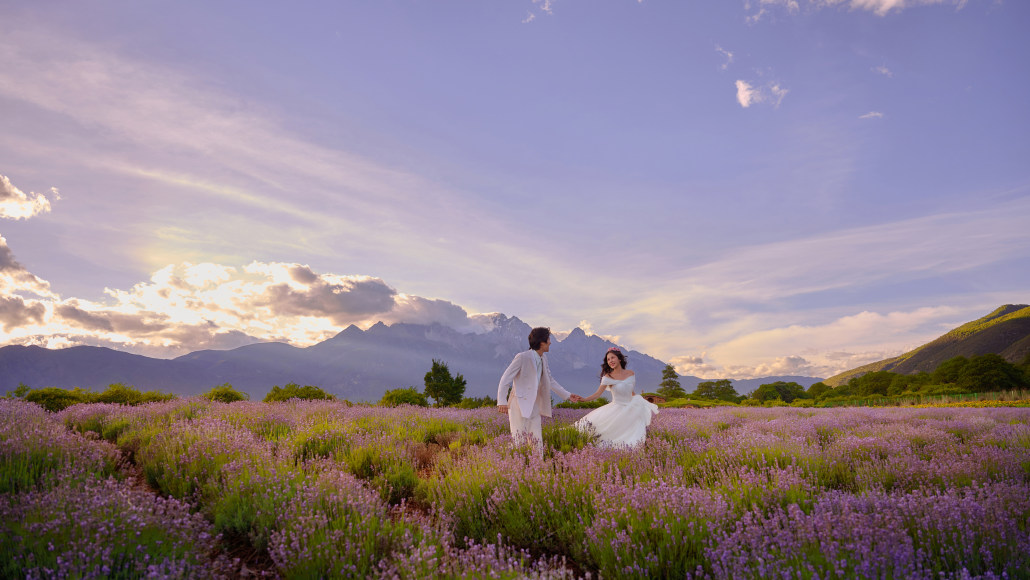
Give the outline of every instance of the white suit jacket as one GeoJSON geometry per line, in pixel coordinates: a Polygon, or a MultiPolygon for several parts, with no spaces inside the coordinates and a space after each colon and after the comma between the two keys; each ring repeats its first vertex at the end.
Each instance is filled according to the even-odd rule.
{"type": "Polygon", "coordinates": [[[551,402],[550,391],[554,391],[564,400],[570,397],[571,393],[562,387],[552,376],[549,369],[546,356],[542,356],[542,369],[539,384],[536,379],[536,369],[533,358],[538,356],[534,350],[527,350],[516,355],[501,377],[498,388],[498,405],[507,405],[507,389],[509,384],[513,385],[514,396],[518,399],[518,403],[522,416],[528,419],[537,408],[537,399],[539,395],[543,395],[543,399],[540,403],[540,415],[551,417],[551,402]]]}

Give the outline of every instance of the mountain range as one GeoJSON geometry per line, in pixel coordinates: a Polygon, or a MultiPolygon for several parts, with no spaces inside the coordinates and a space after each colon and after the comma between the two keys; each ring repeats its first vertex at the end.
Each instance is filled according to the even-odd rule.
{"type": "Polygon", "coordinates": [[[1015,305],[1002,305],[986,316],[959,326],[934,340],[902,355],[865,365],[828,378],[823,383],[833,387],[846,383],[849,379],[871,372],[884,370],[900,374],[916,374],[920,372],[933,372],[940,363],[957,356],[970,357],[989,353],[999,354],[1009,362],[1019,365],[1030,352],[1030,305],[1021,304],[1015,305]]]}
{"type": "MultiPolygon", "coordinates": [[[[230,350],[201,350],[172,359],[153,358],[101,347],[81,346],[59,349],[13,345],[0,348],[0,392],[12,390],[22,383],[34,388],[51,386],[100,390],[113,383],[130,384],[142,390],[155,390],[193,396],[225,382],[259,400],[273,387],[293,383],[318,386],[339,397],[353,401],[377,401],[387,389],[415,386],[421,390],[425,373],[430,370],[433,358],[447,363],[452,374],[462,374],[467,382],[466,397],[495,396],[499,378],[516,353],[526,349],[530,326],[517,318],[499,314],[493,316],[491,329],[483,333],[463,333],[439,324],[378,323],[365,330],[352,325],[333,337],[309,347],[297,347],[279,342],[257,343],[230,350]]],[[[554,339],[547,359],[557,381],[574,393],[589,394],[596,388],[603,354],[616,344],[577,328],[561,340],[554,339]]],[[[665,363],[644,353],[622,348],[628,359],[628,367],[636,372],[641,391],[657,391],[665,363]]],[[[794,381],[806,387],[821,379],[810,377],[788,376],[733,381],[738,392],[746,395],[762,384],[778,381],[794,381]]],[[[705,379],[680,375],[679,382],[689,392],[705,379]]]]}

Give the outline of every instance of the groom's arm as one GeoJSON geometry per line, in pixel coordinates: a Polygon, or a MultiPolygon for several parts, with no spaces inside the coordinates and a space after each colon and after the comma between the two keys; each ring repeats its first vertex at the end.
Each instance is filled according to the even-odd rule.
{"type": "Polygon", "coordinates": [[[512,385],[514,379],[518,373],[521,366],[520,355],[516,355],[513,360],[504,372],[499,382],[497,401],[497,405],[500,412],[507,412],[507,393],[509,385],[512,385]]]}

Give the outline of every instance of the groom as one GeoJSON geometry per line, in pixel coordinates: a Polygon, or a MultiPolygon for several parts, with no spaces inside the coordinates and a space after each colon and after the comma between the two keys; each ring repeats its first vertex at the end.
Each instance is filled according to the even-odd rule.
{"type": "Polygon", "coordinates": [[[516,355],[500,379],[498,390],[498,412],[508,414],[512,436],[517,439],[531,437],[538,450],[542,450],[541,416],[551,417],[551,400],[550,391],[554,391],[563,399],[578,401],[583,398],[578,395],[572,394],[565,389],[552,377],[544,354],[548,352],[551,341],[549,328],[539,327],[532,329],[528,337],[530,349],[516,355]],[[513,386],[510,396],[506,397],[509,385],[513,386]]]}

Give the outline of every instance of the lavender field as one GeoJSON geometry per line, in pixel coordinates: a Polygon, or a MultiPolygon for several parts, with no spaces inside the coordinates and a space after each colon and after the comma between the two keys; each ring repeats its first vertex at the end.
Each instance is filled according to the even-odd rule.
{"type": "Polygon", "coordinates": [[[633,578],[1030,578],[1030,408],[848,409],[745,408],[663,409],[651,426],[647,446],[637,450],[596,449],[569,425],[587,411],[558,410],[554,421],[545,423],[545,457],[510,445],[506,417],[489,410],[358,407],[334,402],[218,403],[189,399],[136,407],[101,404],[78,405],[54,415],[21,401],[0,400],[0,575],[5,578],[136,577],[238,577],[252,574],[291,578],[633,578]]]}

